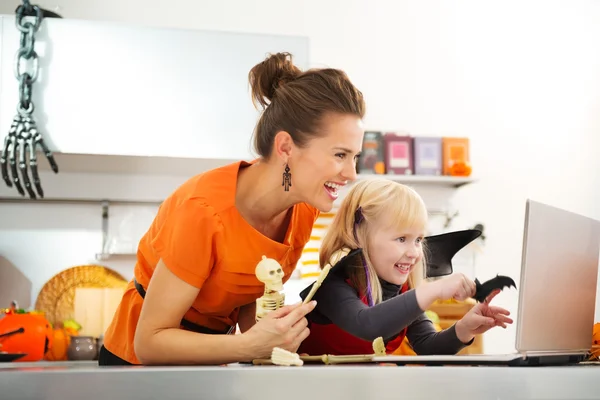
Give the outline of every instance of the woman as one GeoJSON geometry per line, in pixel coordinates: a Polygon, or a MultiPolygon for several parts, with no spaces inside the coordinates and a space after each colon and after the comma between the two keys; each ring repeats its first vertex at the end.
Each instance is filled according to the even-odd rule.
{"type": "Polygon", "coordinates": [[[255,276],[255,268],[263,255],[278,261],[284,270],[284,283],[293,271],[310,236],[313,224],[319,213],[329,211],[342,186],[355,179],[356,158],[361,149],[364,130],[362,125],[365,109],[363,97],[342,71],[331,69],[316,69],[303,72],[293,65],[290,53],[281,53],[270,56],[250,70],[249,77],[254,102],[265,108],[255,128],[255,148],[260,157],[251,163],[241,161],[197,175],[185,183],[165,200],[150,228],[140,241],[134,279],[128,286],[105,337],[99,360],[100,365],[145,364],[217,364],[249,361],[256,358],[269,357],[274,346],[294,351],[308,335],[306,315],[316,303],[285,307],[269,314],[255,324],[255,300],[264,294],[264,287],[255,276]],[[240,326],[241,334],[234,335],[236,324],[240,326]]]}

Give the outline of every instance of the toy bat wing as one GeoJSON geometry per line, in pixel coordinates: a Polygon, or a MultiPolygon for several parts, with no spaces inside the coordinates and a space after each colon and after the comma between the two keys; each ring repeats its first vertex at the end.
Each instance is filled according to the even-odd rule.
{"type": "Polygon", "coordinates": [[[425,237],[425,244],[424,249],[426,269],[425,273],[427,278],[445,276],[453,273],[452,258],[462,249],[482,234],[481,230],[472,229],[451,232],[425,237]]]}
{"type": "Polygon", "coordinates": [[[480,303],[485,301],[486,298],[494,291],[498,289],[502,290],[506,287],[515,287],[516,290],[516,285],[513,279],[507,276],[496,275],[497,276],[481,284],[478,279],[475,279],[476,288],[476,292],[473,298],[480,303]]]}

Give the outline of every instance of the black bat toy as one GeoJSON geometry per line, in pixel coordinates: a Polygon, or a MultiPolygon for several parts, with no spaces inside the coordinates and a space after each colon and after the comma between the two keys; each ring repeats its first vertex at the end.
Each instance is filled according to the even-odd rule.
{"type": "Polygon", "coordinates": [[[484,302],[487,297],[494,291],[498,289],[502,290],[506,287],[515,287],[516,290],[516,285],[513,279],[507,276],[497,275],[497,276],[483,283],[482,283],[477,279],[475,279],[476,288],[476,292],[473,298],[480,303],[484,302]]]}

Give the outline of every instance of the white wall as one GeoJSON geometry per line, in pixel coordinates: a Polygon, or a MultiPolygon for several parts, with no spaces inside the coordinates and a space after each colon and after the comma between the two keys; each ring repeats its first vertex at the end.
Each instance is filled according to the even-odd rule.
{"type": "MultiPolygon", "coordinates": [[[[480,259],[478,274],[484,278],[500,273],[518,277],[519,271],[525,197],[530,197],[600,219],[600,162],[596,157],[600,149],[600,27],[596,22],[600,17],[600,3],[593,1],[509,1],[499,2],[461,1],[446,2],[333,0],[323,1],[284,2],[273,0],[247,1],[221,1],[173,0],[149,7],[145,0],[43,0],[36,3],[50,9],[59,6],[58,12],[69,18],[102,19],[160,26],[301,35],[310,37],[310,65],[344,68],[366,96],[368,104],[367,126],[371,129],[405,130],[415,135],[458,135],[471,137],[474,172],[480,179],[479,183],[464,187],[454,200],[465,225],[479,220],[485,224],[487,237],[485,253],[480,259]]],[[[486,334],[485,344],[487,353],[513,351],[515,331],[513,327],[506,331],[498,330],[486,334]]],[[[48,231],[45,236],[30,230],[31,234],[11,241],[13,247],[25,241],[32,247],[41,247],[43,238],[59,239],[48,231]]],[[[32,212],[30,207],[0,205],[0,221],[17,212],[26,219],[32,212]]],[[[497,296],[497,303],[516,312],[517,295],[514,290],[497,296]]],[[[86,225],[85,229],[75,226],[70,232],[90,231],[87,243],[97,242],[97,228],[86,225]]],[[[6,252],[7,239],[15,232],[9,229],[0,235],[0,252],[6,252]]],[[[85,211],[70,210],[62,219],[80,221],[85,211]]],[[[0,13],[11,13],[19,1],[11,1],[0,4],[0,13]]],[[[80,253],[60,263],[78,262],[85,256],[80,253]]]]}

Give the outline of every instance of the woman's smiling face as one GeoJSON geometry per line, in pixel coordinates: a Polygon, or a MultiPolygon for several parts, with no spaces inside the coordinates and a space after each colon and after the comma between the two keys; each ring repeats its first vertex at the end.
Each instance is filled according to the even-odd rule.
{"type": "Polygon", "coordinates": [[[362,120],[358,116],[333,114],[328,116],[322,121],[321,128],[324,134],[309,141],[305,148],[295,147],[288,163],[292,177],[292,186],[290,190],[303,201],[324,212],[330,211],[339,195],[339,190],[348,183],[356,179],[356,162],[361,150],[364,133],[362,120]]]}

